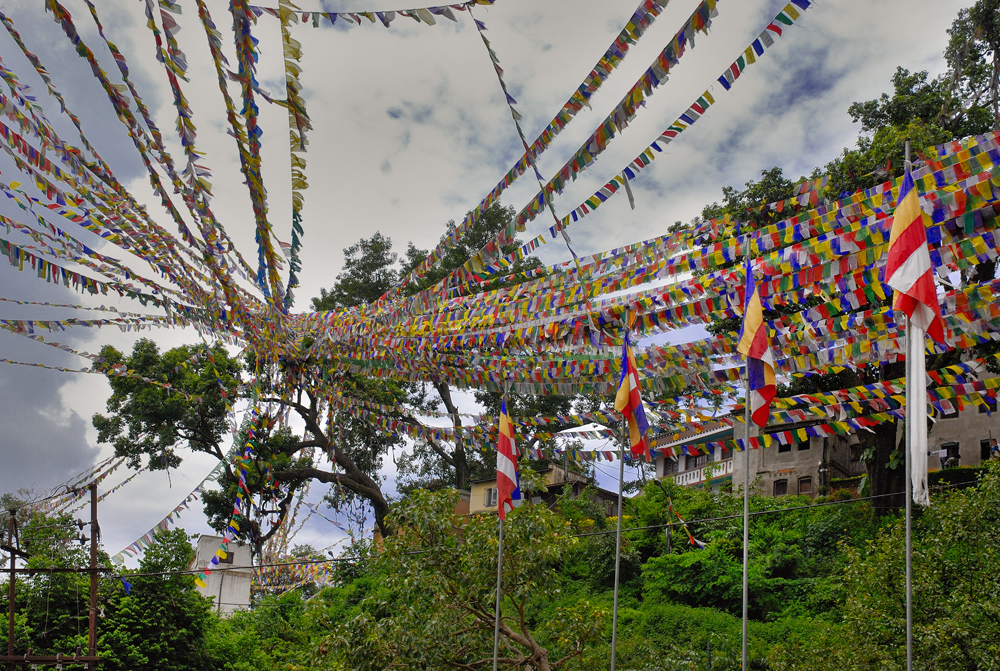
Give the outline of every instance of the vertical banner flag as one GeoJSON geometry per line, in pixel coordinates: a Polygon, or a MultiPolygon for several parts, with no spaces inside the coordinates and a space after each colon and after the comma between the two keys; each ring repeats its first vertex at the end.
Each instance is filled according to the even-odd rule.
{"type": "Polygon", "coordinates": [[[745,264],[746,288],[743,319],[737,347],[738,352],[746,357],[746,366],[749,383],[750,397],[747,401],[750,405],[752,421],[759,426],[765,426],[768,420],[770,403],[776,392],[776,382],[773,357],[768,342],[767,327],[763,319],[762,302],[753,273],[751,262],[748,256],[745,264]]]}
{"type": "Polygon", "coordinates": [[[517,453],[515,445],[513,427],[506,408],[506,397],[502,401],[499,423],[499,438],[497,456],[498,513],[501,520],[505,520],[507,510],[519,505],[521,499],[516,460],[517,453]]]}
{"type": "Polygon", "coordinates": [[[903,311],[913,324],[927,333],[937,342],[944,342],[943,322],[933,276],[933,271],[925,229],[927,215],[922,212],[912,177],[908,170],[902,182],[890,234],[885,274],[885,282],[896,291],[892,308],[903,311]]]}
{"type": "Polygon", "coordinates": [[[925,216],[920,207],[919,196],[908,168],[902,182],[891,229],[885,271],[886,283],[895,290],[893,309],[902,311],[909,319],[906,374],[907,386],[906,431],[913,497],[915,503],[925,506],[930,504],[927,485],[926,376],[925,349],[925,331],[936,341],[944,343],[944,327],[934,279],[925,227],[925,216]]]}
{"type": "Polygon", "coordinates": [[[615,409],[623,414],[628,424],[631,451],[634,456],[644,455],[648,462],[650,458],[649,445],[645,436],[649,428],[645,415],[640,395],[640,391],[636,361],[630,346],[629,332],[626,327],[623,342],[622,360],[621,364],[622,371],[615,401],[615,409]]]}

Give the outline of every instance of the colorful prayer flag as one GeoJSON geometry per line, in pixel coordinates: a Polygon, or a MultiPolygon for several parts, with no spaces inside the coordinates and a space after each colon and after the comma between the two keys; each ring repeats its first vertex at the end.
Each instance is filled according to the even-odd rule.
{"type": "Polygon", "coordinates": [[[909,319],[906,374],[907,386],[906,429],[911,482],[914,502],[926,506],[930,504],[927,487],[926,372],[924,333],[929,334],[936,341],[944,343],[944,326],[939,305],[926,233],[926,221],[911,174],[907,169],[902,182],[890,234],[885,273],[886,283],[895,290],[893,309],[902,311],[909,319]]]}
{"type": "Polygon", "coordinates": [[[519,505],[521,499],[516,459],[517,453],[514,438],[513,426],[508,415],[506,405],[506,398],[503,398],[501,406],[501,411],[499,423],[499,437],[497,455],[498,514],[501,520],[505,520],[507,510],[519,505]]]}
{"type": "Polygon", "coordinates": [[[746,289],[743,320],[736,350],[746,357],[746,366],[749,383],[749,400],[752,420],[759,426],[765,426],[768,420],[770,403],[776,392],[776,382],[773,356],[769,348],[766,323],[764,323],[761,297],[753,275],[751,260],[747,257],[745,270],[746,276],[746,289]]]}
{"type": "Polygon", "coordinates": [[[650,461],[649,444],[645,436],[648,431],[648,423],[646,419],[640,395],[640,389],[636,361],[630,346],[628,330],[624,336],[621,366],[622,371],[615,401],[615,409],[622,412],[628,424],[631,451],[633,455],[644,455],[647,461],[650,461]]]}
{"type": "Polygon", "coordinates": [[[937,342],[944,342],[943,322],[935,286],[925,227],[927,222],[919,203],[919,196],[908,170],[902,183],[891,229],[885,273],[886,283],[896,290],[893,303],[894,310],[902,310],[912,322],[930,335],[937,342]]]}

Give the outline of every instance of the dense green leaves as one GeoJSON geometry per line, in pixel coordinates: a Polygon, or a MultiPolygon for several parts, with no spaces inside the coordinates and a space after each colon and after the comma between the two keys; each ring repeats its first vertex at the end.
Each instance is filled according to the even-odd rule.
{"type": "MultiPolygon", "coordinates": [[[[455,514],[456,491],[418,492],[393,505],[392,520],[397,533],[374,544],[358,544],[332,566],[337,581],[310,597],[298,589],[258,600],[251,610],[220,620],[184,573],[193,552],[182,531],[159,532],[137,571],[122,576],[132,585],[128,596],[118,578],[101,580],[99,646],[103,669],[269,671],[491,668],[498,519],[491,514],[466,519],[455,514]]],[[[836,671],[902,671],[905,665],[902,520],[900,514],[879,518],[865,502],[843,496],[816,504],[803,497],[751,497],[750,560],[750,653],[752,669],[836,671]]],[[[741,496],[679,487],[667,480],[662,487],[652,483],[626,504],[617,668],[734,671],[739,669],[742,535],[741,496]],[[664,534],[671,503],[706,549],[693,549],[679,523],[664,534]]],[[[501,668],[590,670],[608,666],[612,583],[604,580],[614,552],[614,520],[588,499],[564,496],[554,508],[527,505],[509,514],[504,530],[501,668]]],[[[1000,465],[986,465],[973,486],[932,491],[932,507],[916,513],[913,532],[915,667],[916,671],[1000,671],[1000,465]]],[[[86,576],[64,573],[65,581],[21,578],[17,613],[18,649],[64,652],[86,642],[86,576]]],[[[35,552],[34,565],[83,566],[86,556],[67,520],[40,518],[25,528],[24,541],[35,552]]]]}
{"type": "Polygon", "coordinates": [[[200,671],[216,668],[212,657],[206,650],[205,639],[211,618],[211,604],[195,590],[194,576],[175,573],[188,569],[194,558],[194,551],[182,528],[154,533],[154,542],[145,552],[135,575],[122,576],[130,585],[130,594],[124,594],[124,586],[119,584],[108,604],[99,631],[102,660],[100,668],[113,670],[200,671]]]}
{"type": "Polygon", "coordinates": [[[241,367],[239,360],[229,356],[221,344],[210,348],[203,345],[177,347],[161,354],[156,344],[144,338],[136,342],[130,355],[124,355],[108,344],[100,352],[105,361],[97,366],[99,370],[108,371],[112,393],[107,403],[108,415],[95,414],[93,418],[100,442],[113,444],[117,455],[127,457],[131,468],[145,467],[153,470],[177,467],[181,461],[176,451],[182,447],[223,458],[220,446],[227,431],[226,406],[236,395],[241,367]],[[126,376],[113,374],[115,367],[123,367],[131,373],[126,376]],[[158,384],[150,384],[139,377],[152,380],[158,384]]]}

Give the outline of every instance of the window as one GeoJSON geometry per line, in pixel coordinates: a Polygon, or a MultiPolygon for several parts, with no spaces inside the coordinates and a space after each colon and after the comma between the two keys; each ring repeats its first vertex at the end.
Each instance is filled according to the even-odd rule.
{"type": "Polygon", "coordinates": [[[864,447],[859,443],[850,446],[850,462],[859,462],[861,459],[864,451],[864,447]]]}
{"type": "Polygon", "coordinates": [[[983,396],[983,400],[985,401],[985,405],[977,405],[979,415],[980,414],[989,414],[993,413],[997,411],[997,399],[987,396],[983,396]]]}
{"type": "Polygon", "coordinates": [[[219,557],[219,564],[232,564],[235,548],[228,545],[224,549],[226,553],[226,557],[219,557]]]}
{"type": "Polygon", "coordinates": [[[791,451],[791,445],[789,444],[779,444],[778,448],[778,452],[780,453],[789,452],[791,451]]]}
{"type": "Polygon", "coordinates": [[[773,496],[783,496],[787,494],[787,480],[782,479],[774,481],[773,486],[773,496]]]}
{"type": "Polygon", "coordinates": [[[701,455],[695,456],[689,455],[687,458],[687,469],[689,470],[697,468],[702,468],[706,466],[708,462],[708,455],[701,455]]]}
{"type": "Polygon", "coordinates": [[[813,491],[812,484],[812,477],[804,477],[798,479],[798,495],[811,495],[813,491]]]}
{"type": "Polygon", "coordinates": [[[992,455],[992,439],[984,439],[980,441],[980,448],[981,452],[980,457],[981,462],[985,462],[990,460],[992,455]]]}
{"type": "Polygon", "coordinates": [[[949,402],[946,401],[942,401],[942,409],[938,412],[938,416],[942,419],[953,419],[959,417],[959,412],[957,408],[949,402]]]}
{"type": "Polygon", "coordinates": [[[484,506],[489,507],[493,507],[497,506],[498,498],[498,489],[495,487],[485,489],[484,506]]]}
{"type": "Polygon", "coordinates": [[[960,465],[960,446],[958,442],[946,442],[941,444],[939,454],[942,468],[952,468],[960,465]]]}
{"type": "Polygon", "coordinates": [[[668,458],[664,459],[663,472],[662,477],[669,477],[675,475],[678,471],[678,462],[673,459],[668,458]]]}
{"type": "Polygon", "coordinates": [[[806,451],[810,449],[811,445],[811,441],[807,441],[801,442],[797,444],[797,451],[806,451]]]}

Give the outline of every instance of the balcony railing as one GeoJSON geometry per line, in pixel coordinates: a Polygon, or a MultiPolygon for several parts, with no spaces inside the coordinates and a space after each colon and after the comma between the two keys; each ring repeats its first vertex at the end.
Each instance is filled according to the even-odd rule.
{"type": "Polygon", "coordinates": [[[733,459],[729,458],[722,461],[712,462],[703,467],[695,468],[677,473],[673,477],[678,484],[687,486],[701,483],[706,481],[706,471],[709,475],[708,480],[733,474],[733,459]]]}

